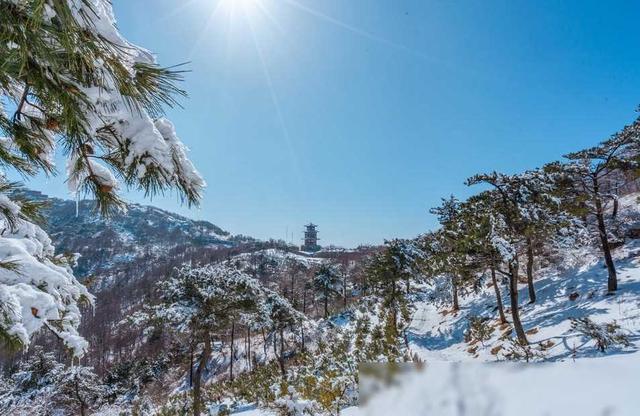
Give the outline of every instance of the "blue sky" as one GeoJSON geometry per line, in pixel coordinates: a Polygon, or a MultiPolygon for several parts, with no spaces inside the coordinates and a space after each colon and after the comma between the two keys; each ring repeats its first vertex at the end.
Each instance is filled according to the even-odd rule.
{"type": "MultiPolygon", "coordinates": [[[[390,237],[411,237],[436,225],[428,210],[451,192],[461,197],[473,192],[462,184],[471,174],[493,170],[516,172],[559,158],[566,152],[595,144],[633,119],[640,100],[640,56],[638,52],[640,4],[636,2],[558,1],[294,0],[226,0],[213,14],[219,0],[114,0],[114,7],[121,31],[130,40],[154,51],[163,66],[190,61],[184,85],[190,96],[180,108],[168,112],[184,142],[192,149],[191,156],[209,185],[200,211],[180,206],[175,195],[155,198],[149,203],[196,218],[209,220],[229,231],[264,238],[284,238],[287,229],[299,241],[303,224],[311,220],[319,225],[321,243],[350,246],[362,243],[378,243],[390,237]]],[[[31,186],[57,196],[66,196],[62,177],[32,181],[31,186]]],[[[127,198],[141,203],[143,196],[129,192],[127,198]]]]}

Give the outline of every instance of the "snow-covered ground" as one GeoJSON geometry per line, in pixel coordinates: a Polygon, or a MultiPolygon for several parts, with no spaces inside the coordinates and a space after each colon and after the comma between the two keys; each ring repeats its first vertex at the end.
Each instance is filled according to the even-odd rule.
{"type": "Polygon", "coordinates": [[[371,416],[396,415],[411,416],[426,415],[449,416],[477,415],[496,416],[566,416],[570,415],[591,416],[636,416],[640,407],[640,396],[637,392],[640,387],[640,355],[634,354],[630,356],[615,356],[605,359],[524,364],[504,363],[455,363],[435,362],[399,381],[397,385],[374,397],[364,407],[346,409],[342,414],[346,416],[371,416]]]}
{"type": "MultiPolygon", "coordinates": [[[[634,353],[640,345],[640,242],[634,242],[614,251],[620,287],[617,294],[609,297],[606,292],[607,271],[596,252],[581,251],[577,265],[562,271],[542,271],[535,283],[537,298],[536,304],[528,304],[527,286],[522,284],[519,294],[522,322],[532,344],[547,343],[545,359],[552,361],[602,356],[592,344],[571,330],[571,318],[588,317],[598,323],[615,321],[630,338],[632,346],[625,348],[608,350],[605,355],[634,353]]],[[[428,301],[418,303],[410,331],[411,349],[426,361],[495,361],[501,359],[501,352],[496,350],[505,343],[500,338],[507,328],[500,327],[495,309],[496,302],[493,288],[485,287],[481,292],[461,299],[461,310],[455,314],[444,308],[438,308],[428,301]],[[491,317],[490,324],[496,328],[490,340],[472,346],[464,342],[464,332],[468,326],[468,317],[473,315],[491,317]]],[[[503,301],[508,308],[508,291],[502,286],[503,301]]]]}

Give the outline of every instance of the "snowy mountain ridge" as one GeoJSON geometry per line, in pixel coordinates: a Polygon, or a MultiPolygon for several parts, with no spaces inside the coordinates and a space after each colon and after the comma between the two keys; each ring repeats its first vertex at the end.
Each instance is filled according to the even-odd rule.
{"type": "Polygon", "coordinates": [[[47,202],[43,212],[48,220],[44,227],[51,237],[58,252],[80,253],[81,257],[75,270],[80,278],[100,273],[119,265],[123,265],[137,258],[157,257],[181,246],[204,247],[215,249],[235,246],[240,243],[254,241],[250,237],[236,236],[207,221],[195,220],[152,206],[129,203],[126,212],[118,212],[106,219],[94,211],[94,202],[86,200],[75,201],[52,198],[35,191],[27,191],[27,196],[32,199],[47,202]]]}

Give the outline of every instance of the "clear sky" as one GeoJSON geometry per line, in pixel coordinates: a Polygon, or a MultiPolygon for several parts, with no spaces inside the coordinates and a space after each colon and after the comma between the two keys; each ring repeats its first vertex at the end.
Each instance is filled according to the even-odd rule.
{"type": "MultiPolygon", "coordinates": [[[[191,157],[209,184],[201,209],[189,211],[178,203],[175,195],[156,198],[150,203],[196,218],[209,220],[227,230],[263,238],[284,238],[287,229],[299,241],[303,224],[311,220],[319,225],[321,243],[350,246],[362,243],[378,243],[390,237],[412,237],[436,225],[427,210],[448,194],[469,195],[462,181],[474,173],[493,170],[515,172],[559,158],[564,153],[597,143],[632,120],[640,100],[640,57],[638,21],[640,2],[587,1],[313,0],[113,0],[120,29],[128,39],[157,53],[160,64],[169,65],[190,61],[184,87],[190,94],[183,107],[168,112],[184,142],[191,148],[191,157]]],[[[66,194],[62,178],[32,181],[31,187],[59,196],[66,194]]],[[[127,194],[130,200],[142,201],[141,195],[127,194]]]]}

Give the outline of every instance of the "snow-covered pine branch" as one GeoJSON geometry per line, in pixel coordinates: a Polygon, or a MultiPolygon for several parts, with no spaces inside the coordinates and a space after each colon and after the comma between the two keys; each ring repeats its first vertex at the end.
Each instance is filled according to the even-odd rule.
{"type": "MultiPolygon", "coordinates": [[[[160,67],[150,52],[127,41],[117,30],[111,2],[103,0],[0,0],[0,53],[3,63],[0,69],[0,164],[2,171],[13,170],[26,176],[56,173],[55,154],[63,154],[67,159],[67,182],[72,192],[95,198],[99,210],[105,215],[115,208],[125,207],[118,191],[128,188],[141,189],[147,196],[175,188],[187,204],[198,204],[206,184],[187,156],[187,148],[179,139],[171,122],[163,117],[163,107],[178,105],[176,98],[186,94],[175,85],[181,78],[181,69],[160,67]]],[[[69,263],[62,257],[55,257],[54,247],[44,231],[24,214],[32,213],[27,202],[12,202],[12,194],[2,178],[0,185],[0,220],[3,230],[0,239],[0,336],[11,345],[25,347],[35,332],[44,327],[52,331],[80,356],[86,348],[86,342],[76,333],[80,320],[79,303],[93,298],[72,275],[69,263]]]]}
{"type": "Polygon", "coordinates": [[[5,136],[0,151],[0,160],[28,174],[43,170],[48,173],[54,171],[53,156],[59,149],[68,157],[67,172],[71,191],[95,196],[100,209],[104,212],[123,204],[117,193],[123,186],[141,189],[148,195],[176,188],[188,204],[197,203],[206,184],[187,157],[187,149],[178,137],[172,123],[163,116],[163,107],[177,105],[176,97],[186,94],[174,84],[181,79],[181,69],[160,67],[150,52],[127,41],[118,31],[110,2],[105,0],[72,0],[62,1],[40,0],[36,1],[2,1],[0,17],[0,54],[6,62],[0,77],[0,94],[13,108],[0,112],[0,129],[5,136]]]}
{"type": "Polygon", "coordinates": [[[26,347],[33,334],[43,328],[49,329],[80,357],[87,348],[87,342],[76,332],[81,318],[79,306],[82,302],[93,303],[93,296],[73,276],[71,268],[74,259],[66,256],[56,256],[50,239],[44,231],[26,216],[23,207],[27,207],[27,212],[32,210],[28,202],[12,201],[6,193],[17,191],[15,185],[0,182],[0,199],[0,288],[0,337],[13,347],[26,347]]]}

